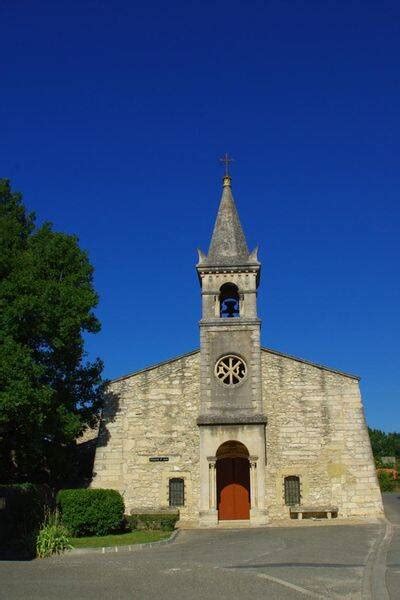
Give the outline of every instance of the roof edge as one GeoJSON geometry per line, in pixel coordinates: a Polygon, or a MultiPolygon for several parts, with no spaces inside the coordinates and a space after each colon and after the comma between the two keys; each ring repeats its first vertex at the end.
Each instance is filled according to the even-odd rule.
{"type": "Polygon", "coordinates": [[[281,357],[290,359],[305,364],[327,371],[360,381],[361,377],[357,375],[348,373],[340,370],[331,368],[305,359],[288,354],[269,348],[265,347],[261,347],[261,350],[277,356],[281,356],[281,357]]]}
{"type": "Polygon", "coordinates": [[[139,370],[131,372],[129,374],[112,379],[109,380],[108,383],[112,383],[120,381],[145,372],[150,371],[161,366],[163,366],[193,355],[200,352],[200,349],[196,349],[167,360],[159,362],[139,370]]]}
{"type": "MultiPolygon", "coordinates": [[[[360,381],[361,377],[357,375],[349,373],[323,365],[298,357],[269,348],[262,346],[261,350],[268,353],[285,358],[286,358],[324,370],[356,380],[360,381]]],[[[175,357],[149,366],[119,377],[109,380],[109,383],[112,383],[124,380],[136,375],[153,370],[154,369],[174,362],[199,353],[201,349],[196,349],[175,357]]]]}

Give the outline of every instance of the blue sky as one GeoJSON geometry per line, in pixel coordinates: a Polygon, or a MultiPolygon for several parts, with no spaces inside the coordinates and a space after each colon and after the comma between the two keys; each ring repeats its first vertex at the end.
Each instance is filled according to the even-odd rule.
{"type": "Polygon", "coordinates": [[[0,175],[10,178],[15,189],[23,191],[26,205],[37,212],[38,221],[51,220],[57,230],[76,233],[95,267],[95,284],[101,298],[97,312],[103,326],[101,333],[86,340],[89,355],[103,358],[107,377],[119,376],[198,347],[200,297],[195,269],[197,246],[207,250],[221,192],[221,168],[217,159],[227,150],[233,157],[233,191],[250,247],[258,243],[263,266],[259,300],[263,345],[360,375],[368,423],[374,427],[399,431],[400,307],[399,263],[400,187],[400,4],[396,1],[156,2],[3,0],[0,5],[0,175]]]}

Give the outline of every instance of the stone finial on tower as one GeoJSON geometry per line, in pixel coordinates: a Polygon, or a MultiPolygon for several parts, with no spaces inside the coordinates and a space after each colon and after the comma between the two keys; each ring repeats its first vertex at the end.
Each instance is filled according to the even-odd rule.
{"type": "Polygon", "coordinates": [[[257,258],[257,251],[249,252],[244,233],[240,221],[232,193],[231,182],[231,178],[228,171],[228,163],[232,160],[226,155],[224,159],[220,159],[225,162],[225,173],[223,177],[223,186],[221,200],[207,256],[201,250],[199,253],[199,266],[238,266],[252,264],[259,264],[257,258]]]}
{"type": "Polygon", "coordinates": [[[224,175],[223,180],[223,187],[231,187],[231,177],[228,175],[224,175]]]}
{"type": "Polygon", "coordinates": [[[244,233],[240,221],[232,193],[231,186],[231,178],[225,174],[223,182],[223,187],[221,200],[210,244],[207,260],[207,262],[215,264],[229,264],[236,263],[241,264],[248,259],[249,253],[244,233]]]}

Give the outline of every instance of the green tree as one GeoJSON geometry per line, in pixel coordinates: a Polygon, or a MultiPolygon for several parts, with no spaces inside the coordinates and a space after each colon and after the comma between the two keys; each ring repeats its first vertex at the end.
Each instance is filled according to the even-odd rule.
{"type": "Polygon", "coordinates": [[[385,456],[395,456],[400,459],[400,433],[397,432],[387,433],[377,429],[373,429],[369,428],[369,433],[373,454],[375,458],[385,456]]]}
{"type": "Polygon", "coordinates": [[[12,191],[8,180],[0,180],[0,477],[1,481],[46,480],[54,482],[62,470],[65,474],[68,464],[68,450],[85,427],[94,425],[99,409],[103,385],[101,377],[102,361],[88,362],[85,356],[83,334],[99,332],[100,323],[92,311],[99,301],[92,282],[93,270],[86,253],[80,249],[77,237],[53,231],[49,222],[37,228],[34,215],[27,213],[20,194],[12,191]]]}

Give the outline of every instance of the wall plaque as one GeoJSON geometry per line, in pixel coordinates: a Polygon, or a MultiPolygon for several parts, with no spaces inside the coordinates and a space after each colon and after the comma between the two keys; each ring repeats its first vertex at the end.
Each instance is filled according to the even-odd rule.
{"type": "Polygon", "coordinates": [[[151,462],[167,462],[169,461],[169,457],[165,457],[161,456],[162,457],[150,457],[149,460],[151,462]]]}

